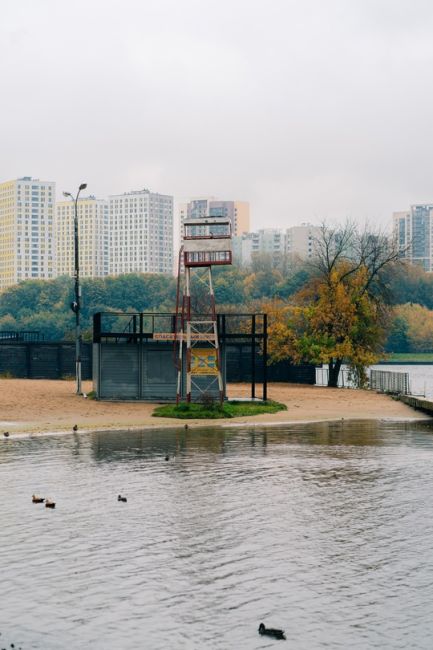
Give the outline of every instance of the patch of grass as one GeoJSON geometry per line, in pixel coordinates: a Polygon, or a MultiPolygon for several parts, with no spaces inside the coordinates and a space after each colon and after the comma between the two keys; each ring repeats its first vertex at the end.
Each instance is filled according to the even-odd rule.
{"type": "Polygon", "coordinates": [[[266,413],[273,413],[288,409],[285,405],[274,401],[260,402],[247,402],[229,401],[222,404],[217,403],[209,406],[198,403],[182,403],[178,405],[167,404],[156,408],[152,415],[156,417],[164,417],[184,419],[209,419],[232,418],[243,416],[251,416],[266,413]]]}
{"type": "MultiPolygon", "coordinates": [[[[419,362],[429,362],[433,363],[433,353],[393,353],[389,355],[387,360],[397,362],[395,361],[406,362],[410,362],[414,363],[419,362]]],[[[386,363],[386,360],[383,362],[386,363]]]]}
{"type": "Polygon", "coordinates": [[[1,373],[0,374],[0,379],[10,379],[14,378],[14,375],[9,371],[5,371],[1,373]]]}

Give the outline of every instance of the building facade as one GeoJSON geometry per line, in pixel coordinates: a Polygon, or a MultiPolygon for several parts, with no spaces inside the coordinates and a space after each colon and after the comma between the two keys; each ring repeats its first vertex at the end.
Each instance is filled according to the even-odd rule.
{"type": "Polygon", "coordinates": [[[108,267],[109,275],[118,275],[128,273],[159,273],[172,274],[173,270],[173,196],[152,193],[146,189],[109,197],[109,204],[108,267]]]}
{"type": "Polygon", "coordinates": [[[397,212],[393,213],[393,224],[394,234],[398,242],[402,257],[406,258],[410,263],[420,266],[427,272],[433,272],[433,204],[415,204],[410,207],[410,210],[397,212]]]}
{"type": "MultiPolygon", "coordinates": [[[[93,196],[78,198],[77,208],[78,222],[79,254],[80,276],[92,278],[106,276],[108,272],[108,223],[109,209],[107,200],[97,199],[93,196]]],[[[74,217],[75,211],[74,202],[70,199],[56,203],[56,222],[55,226],[56,238],[56,259],[57,275],[64,275],[73,276],[75,268],[74,217]]]]}
{"type": "Polygon", "coordinates": [[[320,234],[320,228],[307,223],[304,223],[298,226],[293,226],[287,229],[285,233],[285,251],[287,255],[295,255],[304,260],[311,258],[314,254],[314,243],[320,234]]]}
{"type": "Polygon", "coordinates": [[[56,276],[55,259],[55,233],[54,229],[55,193],[55,183],[50,181],[42,181],[28,177],[23,177],[18,179],[0,183],[0,290],[24,280],[33,279],[52,279],[56,276]]]}
{"type": "Polygon", "coordinates": [[[234,263],[245,266],[250,265],[255,254],[263,254],[268,256],[272,259],[272,263],[275,267],[281,262],[283,258],[297,257],[303,260],[311,258],[314,254],[314,243],[315,239],[319,234],[319,228],[308,224],[302,224],[299,226],[294,226],[285,230],[279,229],[263,229],[233,238],[233,257],[234,263]]]}

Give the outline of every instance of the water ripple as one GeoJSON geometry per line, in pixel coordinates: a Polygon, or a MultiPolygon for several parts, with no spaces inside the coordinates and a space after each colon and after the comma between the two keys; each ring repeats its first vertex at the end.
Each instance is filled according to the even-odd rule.
{"type": "Polygon", "coordinates": [[[0,503],[1,589],[0,631],[2,643],[42,650],[106,650],[247,649],[273,647],[273,642],[257,635],[258,622],[285,628],[290,646],[302,650],[325,648],[352,650],[409,648],[428,650],[433,646],[433,627],[430,603],[433,597],[432,541],[433,537],[433,435],[429,424],[380,424],[366,422],[288,426],[284,428],[114,433],[9,440],[0,445],[0,476],[3,498],[0,503]],[[31,502],[32,492],[55,498],[57,505],[53,512],[31,502]],[[119,492],[128,496],[127,504],[117,502],[119,492]]]}

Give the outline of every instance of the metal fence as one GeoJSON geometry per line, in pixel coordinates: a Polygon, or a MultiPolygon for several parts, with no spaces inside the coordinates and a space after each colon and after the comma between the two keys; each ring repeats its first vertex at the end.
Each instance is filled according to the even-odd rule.
{"type": "MultiPolygon", "coordinates": [[[[369,380],[369,388],[375,390],[386,393],[399,394],[410,394],[410,389],[409,374],[400,372],[390,371],[383,371],[370,369],[369,380]]],[[[338,380],[338,387],[354,388],[355,386],[349,368],[341,368],[338,380]]],[[[321,386],[327,386],[329,376],[329,372],[327,367],[316,368],[316,385],[321,386]]]]}
{"type": "Polygon", "coordinates": [[[390,371],[370,370],[370,388],[382,392],[397,394],[402,394],[406,395],[410,394],[409,375],[408,373],[396,372],[390,371]]]}
{"type": "MultiPolygon", "coordinates": [[[[0,375],[19,378],[40,379],[58,379],[75,376],[75,356],[76,350],[74,342],[45,342],[3,341],[0,346],[0,375]]],[[[92,379],[92,345],[88,343],[82,343],[82,379],[92,379]]]]}
{"type": "Polygon", "coordinates": [[[42,334],[38,331],[0,331],[0,343],[18,341],[31,342],[44,341],[44,334],[42,334]]]}

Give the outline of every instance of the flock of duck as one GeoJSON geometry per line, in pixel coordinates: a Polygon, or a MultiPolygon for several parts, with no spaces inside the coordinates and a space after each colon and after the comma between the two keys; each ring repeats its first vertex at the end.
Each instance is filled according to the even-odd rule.
{"type": "MultiPolygon", "coordinates": [[[[268,628],[261,622],[258,629],[260,635],[280,640],[287,640],[283,630],[275,628],[268,628]]],[[[55,509],[56,504],[53,500],[33,494],[32,497],[32,502],[38,504],[45,503],[45,508],[55,509]]],[[[127,497],[123,496],[119,493],[117,501],[127,503],[127,497]]],[[[74,425],[72,428],[75,433],[78,430],[78,426],[74,425]]],[[[4,432],[3,437],[9,437],[9,432],[4,432]]],[[[169,461],[170,459],[169,455],[165,455],[165,461],[169,461]]],[[[187,429],[189,425],[185,424],[185,429],[187,429]]],[[[11,648],[13,649],[15,645],[11,644],[11,648]]],[[[1,650],[6,650],[2,648],[1,650]]]]}
{"type": "MultiPolygon", "coordinates": [[[[45,507],[48,508],[54,509],[57,503],[50,499],[39,496],[40,495],[33,494],[32,497],[32,501],[33,503],[40,504],[45,503],[45,507]]],[[[128,498],[119,494],[117,499],[120,502],[122,502],[126,503],[128,498]]]]}
{"type": "MultiPolygon", "coordinates": [[[[46,508],[54,509],[57,503],[51,499],[39,496],[40,495],[32,494],[32,502],[38,504],[45,503],[46,508]]],[[[117,498],[118,502],[122,502],[127,503],[127,497],[123,496],[120,493],[117,498]]],[[[165,461],[169,461],[170,459],[169,455],[165,455],[165,461]]],[[[76,431],[78,427],[74,424],[73,430],[76,431]]],[[[5,437],[9,436],[9,433],[4,433],[5,437]]]]}
{"type": "Polygon", "coordinates": [[[38,504],[45,503],[45,507],[47,508],[54,509],[56,505],[56,503],[52,500],[48,498],[44,498],[34,494],[32,496],[32,502],[38,504]]]}

